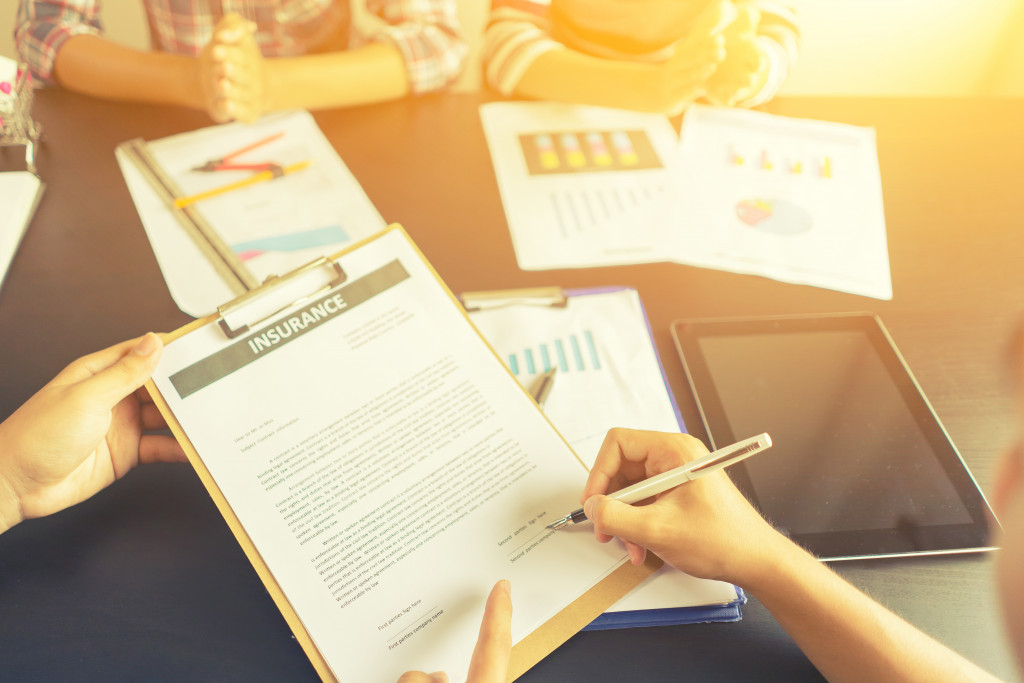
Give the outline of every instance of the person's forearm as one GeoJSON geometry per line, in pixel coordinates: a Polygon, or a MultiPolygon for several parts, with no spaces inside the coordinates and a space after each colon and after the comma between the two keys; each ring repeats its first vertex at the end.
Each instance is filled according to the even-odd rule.
{"type": "Polygon", "coordinates": [[[143,52],[122,46],[95,35],[78,35],[68,39],[58,53],[53,74],[58,82],[69,90],[105,99],[165,104],[202,108],[203,104],[199,80],[197,59],[191,57],[157,52],[143,52]]]}
{"type": "MultiPolygon", "coordinates": [[[[0,534],[22,521],[23,517],[19,497],[2,470],[2,465],[0,465],[0,534]]],[[[0,423],[0,458],[4,447],[3,424],[0,423]]]]}
{"type": "Polygon", "coordinates": [[[871,681],[941,682],[964,681],[996,681],[991,675],[921,632],[856,589],[806,552],[780,537],[777,542],[776,563],[745,586],[773,615],[823,675],[833,683],[871,681]]]}
{"type": "Polygon", "coordinates": [[[665,109],[664,95],[648,85],[652,78],[652,65],[612,60],[594,57],[568,49],[556,49],[540,55],[527,69],[514,89],[516,95],[533,99],[560,101],[582,104],[660,112],[665,109]]]}
{"type": "Polygon", "coordinates": [[[275,110],[296,108],[313,109],[335,108],[397,99],[409,93],[409,80],[404,61],[399,50],[390,44],[378,43],[354,50],[287,58],[270,59],[266,61],[267,79],[266,85],[268,109],[275,110]]]}

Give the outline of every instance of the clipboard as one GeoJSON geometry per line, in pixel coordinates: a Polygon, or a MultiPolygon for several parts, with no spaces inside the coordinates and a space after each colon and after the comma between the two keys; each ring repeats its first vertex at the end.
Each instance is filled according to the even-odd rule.
{"type": "MultiPolygon", "coordinates": [[[[731,601],[714,604],[635,610],[608,611],[600,615],[583,629],[587,631],[639,627],[715,622],[734,622],[742,619],[742,606],[747,600],[742,588],[734,585],[735,597],[731,601]]],[[[463,292],[459,298],[468,314],[511,307],[567,308],[573,298],[629,291],[636,293],[633,288],[622,286],[608,286],[565,290],[558,286],[486,291],[463,292]]],[[[650,322],[639,296],[637,296],[648,339],[679,431],[686,434],[686,426],[668,381],[660,355],[657,351],[650,322]]],[[[549,368],[545,365],[535,369],[545,371],[549,368]]]]}
{"type": "MultiPolygon", "coordinates": [[[[391,233],[398,232],[403,236],[468,322],[472,324],[459,302],[400,225],[393,225],[329,257],[325,257],[283,276],[270,279],[261,286],[219,307],[217,313],[196,320],[172,332],[162,335],[163,341],[168,344],[212,323],[216,323],[225,336],[234,337],[303,301],[314,298],[344,282],[347,277],[337,259],[391,233]],[[298,297],[293,296],[296,290],[306,290],[298,297]]],[[[661,566],[660,560],[650,554],[643,565],[635,567],[627,561],[585,592],[560,612],[526,636],[513,646],[509,680],[516,679],[584,627],[661,566]]],[[[146,386],[171,431],[182,446],[205,487],[307,656],[323,681],[337,681],[330,667],[226,497],[154,382],[150,380],[146,386]]],[[[482,335],[481,340],[500,361],[482,335]]]]}

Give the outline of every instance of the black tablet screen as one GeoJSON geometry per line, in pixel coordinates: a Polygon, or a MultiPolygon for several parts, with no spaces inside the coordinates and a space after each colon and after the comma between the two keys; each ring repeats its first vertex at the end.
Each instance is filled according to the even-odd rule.
{"type": "Polygon", "coordinates": [[[750,487],[762,512],[788,533],[798,535],[878,529],[910,529],[941,525],[971,524],[972,517],[936,456],[932,445],[866,333],[860,330],[820,331],[699,337],[698,343],[731,433],[738,439],[768,431],[774,440],[774,449],[746,463],[750,487]]]}

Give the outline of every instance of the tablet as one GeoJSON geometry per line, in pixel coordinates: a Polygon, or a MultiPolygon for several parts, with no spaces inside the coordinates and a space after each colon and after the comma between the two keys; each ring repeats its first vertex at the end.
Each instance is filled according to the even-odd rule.
{"type": "Polygon", "coordinates": [[[870,314],[676,321],[671,329],[713,449],[768,431],[774,448],[729,470],[730,476],[751,502],[785,534],[824,560],[990,550],[988,528],[992,513],[980,489],[879,319],[870,314]]]}

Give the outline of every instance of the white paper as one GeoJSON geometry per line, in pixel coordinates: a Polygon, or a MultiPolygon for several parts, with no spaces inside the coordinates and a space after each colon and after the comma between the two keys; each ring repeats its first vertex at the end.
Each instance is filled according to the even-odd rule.
{"type": "Polygon", "coordinates": [[[617,265],[664,261],[758,275],[793,283],[811,285],[883,299],[892,297],[880,177],[873,129],[789,118],[741,110],[692,105],[684,118],[680,144],[666,117],[573,105],[541,103],[495,103],[481,105],[481,115],[519,265],[526,270],[617,265]],[[625,168],[617,162],[598,169],[586,141],[596,130],[606,135],[630,131],[648,140],[662,166],[625,168]],[[580,146],[579,168],[570,168],[569,153],[557,134],[570,131],[569,144],[580,146]],[[552,169],[540,168],[541,146],[547,150],[552,169]]]}
{"type": "Polygon", "coordinates": [[[652,219],[663,214],[670,184],[670,164],[675,155],[676,136],[666,117],[618,110],[553,103],[488,103],[479,108],[520,268],[530,270],[651,262],[665,259],[656,246],[664,242],[663,227],[652,219]]]}
{"type": "Polygon", "coordinates": [[[31,220],[41,189],[41,181],[34,175],[26,171],[0,173],[0,286],[2,286],[9,266],[14,257],[31,220]]]}
{"type": "Polygon", "coordinates": [[[882,299],[892,299],[892,291],[880,177],[873,129],[833,123],[788,118],[756,112],[696,105],[690,108],[683,121],[677,181],[673,194],[679,199],[670,222],[679,230],[673,259],[688,264],[759,275],[791,283],[806,284],[882,299]]]}
{"type": "Polygon", "coordinates": [[[500,577],[512,580],[514,609],[513,639],[520,640],[625,561],[622,547],[595,543],[589,532],[552,532],[543,526],[575,506],[586,469],[478,335],[402,233],[393,230],[340,259],[349,279],[338,291],[345,304],[395,258],[410,276],[349,307],[330,306],[342,312],[297,337],[312,304],[306,303],[237,340],[227,341],[216,325],[207,325],[168,345],[154,380],[336,676],[343,681],[394,681],[405,669],[446,670],[453,680],[464,680],[488,590],[500,577]],[[249,364],[214,371],[215,380],[181,398],[171,379],[195,363],[193,378],[209,372],[211,353],[241,354],[249,364]],[[288,341],[264,349],[274,328],[281,335],[282,326],[293,325],[288,341]],[[261,350],[254,360],[245,355],[253,343],[261,350]]]}
{"type": "MultiPolygon", "coordinates": [[[[252,125],[237,123],[215,126],[154,141],[148,145],[151,154],[187,197],[249,177],[254,171],[197,172],[191,169],[281,132],[285,135],[232,159],[232,164],[275,162],[283,166],[311,160],[309,168],[203,200],[193,205],[261,282],[269,275],[281,275],[319,257],[330,254],[381,229],[386,224],[308,112],[298,111],[269,116],[252,125]]],[[[118,149],[117,158],[172,296],[181,309],[194,316],[205,315],[235,295],[125,154],[118,149]]]]}
{"type": "MultiPolygon", "coordinates": [[[[635,289],[570,296],[566,308],[519,305],[470,313],[471,319],[527,389],[539,375],[554,366],[558,368],[544,411],[590,468],[609,429],[617,427],[668,432],[680,432],[680,422],[673,405],[648,330],[640,299],[635,289]]],[[[698,579],[666,567],[613,606],[609,611],[641,610],[731,603],[737,599],[736,589],[728,583],[698,579]]]]}

